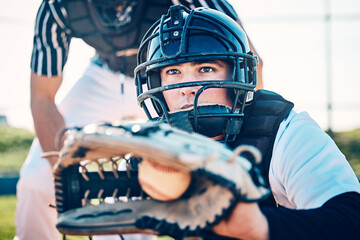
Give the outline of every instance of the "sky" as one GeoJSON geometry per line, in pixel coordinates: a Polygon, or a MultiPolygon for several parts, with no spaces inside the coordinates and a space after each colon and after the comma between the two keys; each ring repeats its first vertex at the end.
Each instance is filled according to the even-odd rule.
{"type": "MultiPolygon", "coordinates": [[[[279,93],[289,100],[295,103],[295,110],[299,112],[306,111],[316,120],[323,129],[331,128],[335,131],[345,131],[360,127],[360,46],[360,0],[264,0],[229,0],[233,5],[239,16],[247,33],[264,63],[263,73],[264,87],[269,90],[279,93]],[[326,106],[331,102],[333,110],[330,119],[326,106]],[[325,15],[330,11],[331,21],[325,21],[325,15]]],[[[0,0],[0,49],[1,53],[0,64],[0,115],[5,115],[12,126],[25,128],[33,130],[32,116],[30,110],[30,60],[35,16],[41,1],[37,0],[8,1],[0,0]]],[[[71,42],[69,59],[64,72],[64,80],[56,99],[60,101],[86,68],[95,51],[80,40],[76,39],[71,42]]]]}

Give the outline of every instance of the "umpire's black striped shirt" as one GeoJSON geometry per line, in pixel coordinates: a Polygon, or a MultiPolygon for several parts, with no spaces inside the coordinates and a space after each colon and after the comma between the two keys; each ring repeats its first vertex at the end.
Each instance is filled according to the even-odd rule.
{"type": "MultiPolygon", "coordinates": [[[[69,28],[68,30],[57,14],[52,13],[56,11],[50,11],[54,6],[48,3],[48,1],[44,0],[41,5],[38,11],[35,24],[35,30],[33,44],[33,48],[31,60],[31,70],[38,75],[45,75],[49,77],[54,76],[61,75],[68,56],[69,46],[71,38],[69,28]]],[[[174,5],[181,4],[191,9],[202,6],[218,10],[227,14],[236,20],[238,17],[231,5],[225,0],[170,0],[174,5]]],[[[60,9],[64,15],[66,17],[66,13],[64,9],[60,9]]]]}

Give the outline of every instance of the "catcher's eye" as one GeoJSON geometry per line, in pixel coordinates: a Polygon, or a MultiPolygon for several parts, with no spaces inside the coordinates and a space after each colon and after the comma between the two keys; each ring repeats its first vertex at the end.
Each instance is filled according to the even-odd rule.
{"type": "Polygon", "coordinates": [[[211,67],[204,67],[200,68],[199,72],[202,73],[209,73],[214,72],[214,69],[211,67]]]}
{"type": "Polygon", "coordinates": [[[166,71],[166,74],[171,75],[180,74],[181,72],[179,70],[175,69],[170,69],[166,71]]]}

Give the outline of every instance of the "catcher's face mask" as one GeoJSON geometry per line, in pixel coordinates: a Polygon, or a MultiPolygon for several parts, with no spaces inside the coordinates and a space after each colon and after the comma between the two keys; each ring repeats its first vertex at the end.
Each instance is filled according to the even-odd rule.
{"type": "Polygon", "coordinates": [[[223,142],[232,141],[239,132],[242,124],[243,113],[245,105],[252,99],[252,95],[256,86],[256,59],[249,50],[249,46],[245,33],[235,21],[223,13],[210,9],[198,8],[191,11],[181,5],[171,6],[167,15],[163,15],[146,33],[139,48],[138,57],[138,65],[135,70],[137,87],[138,101],[144,109],[149,119],[165,121],[176,127],[188,131],[194,131],[209,137],[223,136],[223,142]],[[182,64],[190,62],[205,62],[214,61],[214,59],[227,63],[231,72],[228,79],[203,79],[199,81],[189,81],[162,86],[160,74],[161,70],[169,66],[182,64]],[[184,88],[194,88],[198,88],[194,96],[192,106],[179,111],[170,111],[163,94],[167,91],[184,88]],[[220,104],[212,104],[203,105],[199,99],[202,94],[212,88],[225,88],[232,102],[231,106],[220,104]]]}

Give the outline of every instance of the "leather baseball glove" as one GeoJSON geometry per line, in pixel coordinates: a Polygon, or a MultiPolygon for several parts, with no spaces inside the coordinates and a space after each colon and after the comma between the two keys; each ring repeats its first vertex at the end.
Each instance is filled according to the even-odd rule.
{"type": "Polygon", "coordinates": [[[144,123],[107,124],[93,124],[80,128],[67,129],[64,146],[59,154],[59,160],[54,170],[56,197],[56,206],[58,213],[57,229],[63,234],[78,235],[93,235],[139,233],[171,236],[178,239],[189,236],[203,236],[211,234],[211,227],[227,217],[238,201],[252,202],[261,200],[267,196],[269,192],[256,166],[262,158],[254,147],[242,146],[232,151],[224,144],[198,134],[185,132],[174,128],[165,123],[155,122],[144,123]],[[191,173],[191,182],[185,193],[177,199],[167,202],[155,200],[142,191],[137,178],[137,165],[140,160],[149,157],[160,164],[191,173]],[[252,153],[257,162],[250,162],[239,154],[245,151],[252,153]]]}

